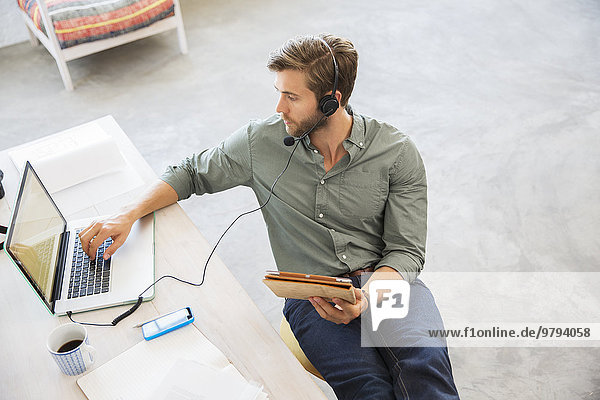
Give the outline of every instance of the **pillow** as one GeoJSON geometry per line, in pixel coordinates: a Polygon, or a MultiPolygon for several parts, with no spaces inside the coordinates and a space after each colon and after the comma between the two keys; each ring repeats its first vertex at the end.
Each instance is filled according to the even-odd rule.
{"type": "MultiPolygon", "coordinates": [[[[46,0],[49,15],[61,48],[63,49],[80,44],[117,36],[148,26],[155,22],[174,15],[174,7],[173,0],[46,0]]],[[[27,13],[36,27],[46,34],[37,1],[33,0],[17,0],[19,7],[27,13]]]]}

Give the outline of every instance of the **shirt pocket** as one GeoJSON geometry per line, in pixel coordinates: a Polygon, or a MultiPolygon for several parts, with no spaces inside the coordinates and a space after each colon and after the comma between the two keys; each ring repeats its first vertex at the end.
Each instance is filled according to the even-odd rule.
{"type": "Polygon", "coordinates": [[[359,218],[375,218],[380,217],[383,213],[388,191],[388,174],[379,172],[355,171],[343,171],[341,178],[339,196],[339,208],[344,217],[359,218]]]}

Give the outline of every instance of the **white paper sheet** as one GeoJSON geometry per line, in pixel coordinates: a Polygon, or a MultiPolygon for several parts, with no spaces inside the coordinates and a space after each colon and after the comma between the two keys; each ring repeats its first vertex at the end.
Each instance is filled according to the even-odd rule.
{"type": "Polygon", "coordinates": [[[227,358],[200,332],[192,324],[150,341],[142,341],[128,350],[101,366],[93,370],[76,381],[89,400],[141,400],[151,398],[164,378],[179,359],[199,361],[215,368],[221,369],[230,364],[227,358]]]}
{"type": "Polygon", "coordinates": [[[148,400],[220,400],[224,399],[233,400],[255,400],[263,398],[262,386],[247,382],[243,377],[231,364],[221,370],[199,362],[187,360],[178,360],[163,380],[157,390],[148,400]]]}
{"type": "Polygon", "coordinates": [[[57,204],[63,214],[68,215],[142,186],[144,182],[122,155],[114,139],[109,135],[96,123],[88,123],[17,148],[8,154],[21,174],[26,161],[30,161],[42,182],[57,204]]]}
{"type": "Polygon", "coordinates": [[[21,173],[26,160],[30,161],[49,192],[55,193],[78,184],[108,173],[121,170],[127,165],[114,140],[99,125],[91,123],[64,132],[35,142],[29,145],[20,147],[9,153],[15,165],[21,173]]]}

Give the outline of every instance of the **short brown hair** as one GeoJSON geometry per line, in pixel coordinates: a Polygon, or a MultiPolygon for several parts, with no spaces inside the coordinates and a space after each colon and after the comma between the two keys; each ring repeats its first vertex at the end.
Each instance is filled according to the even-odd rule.
{"type": "Polygon", "coordinates": [[[307,87],[316,95],[317,101],[333,88],[335,73],[331,54],[325,45],[319,38],[325,40],[332,50],[337,61],[339,73],[338,88],[342,95],[340,103],[342,107],[346,106],[352,92],[357,73],[358,59],[358,54],[352,43],[346,39],[327,34],[316,35],[298,36],[285,42],[280,48],[273,51],[269,56],[267,67],[270,71],[277,72],[289,69],[305,72],[307,87]]]}

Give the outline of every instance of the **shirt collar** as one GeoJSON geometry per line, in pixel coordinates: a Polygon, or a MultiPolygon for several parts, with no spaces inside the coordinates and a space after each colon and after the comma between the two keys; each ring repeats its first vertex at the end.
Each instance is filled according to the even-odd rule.
{"type": "MultiPolygon", "coordinates": [[[[345,108],[348,113],[352,116],[353,122],[351,132],[349,137],[344,141],[350,143],[360,149],[365,149],[365,126],[363,118],[359,115],[355,114],[349,103],[345,108]]],[[[308,134],[303,140],[304,144],[311,149],[315,148],[311,144],[310,139],[308,134]]],[[[349,149],[345,146],[346,150],[349,149]]]]}
{"type": "Polygon", "coordinates": [[[365,149],[365,127],[363,119],[358,115],[354,114],[353,110],[351,109],[350,105],[347,105],[346,109],[353,118],[353,123],[350,135],[346,140],[351,143],[357,147],[361,149],[365,149]]]}

